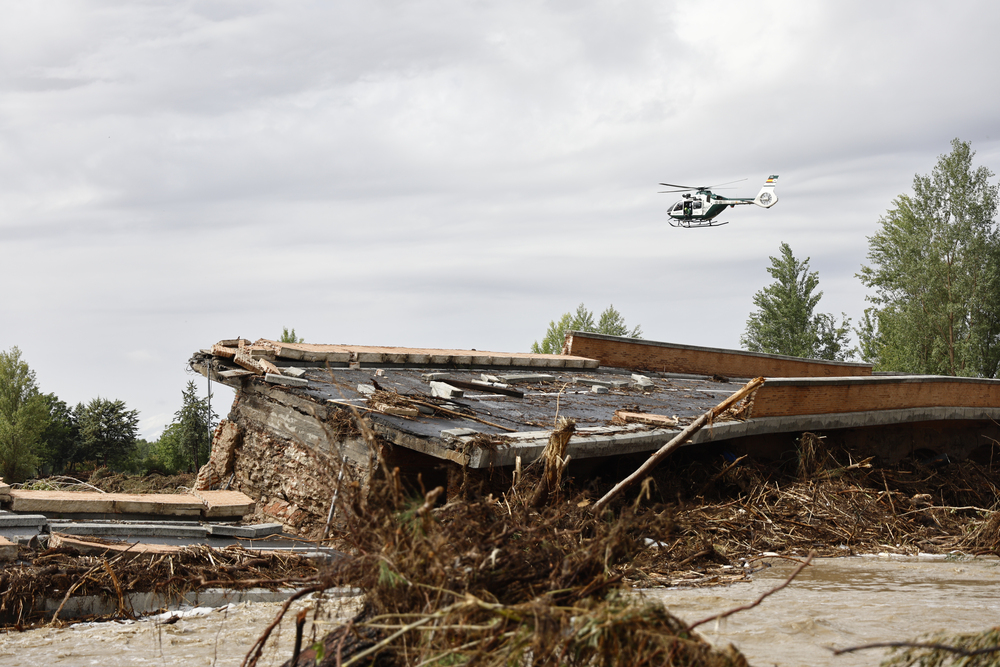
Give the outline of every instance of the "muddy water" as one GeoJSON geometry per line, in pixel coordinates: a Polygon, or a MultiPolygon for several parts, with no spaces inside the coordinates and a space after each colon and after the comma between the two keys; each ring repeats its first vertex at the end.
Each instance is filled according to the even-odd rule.
{"type": "MultiPolygon", "coordinates": [[[[199,609],[170,624],[159,623],[152,619],[136,622],[80,624],[61,629],[42,628],[21,633],[0,634],[0,666],[47,667],[51,665],[115,667],[129,665],[200,665],[239,666],[258,635],[273,621],[281,607],[281,603],[244,603],[214,610],[199,609]]],[[[277,640],[269,642],[258,665],[280,665],[293,655],[295,632],[295,612],[313,604],[298,601],[292,607],[276,636],[277,640]]],[[[332,625],[353,615],[359,609],[359,598],[339,598],[324,602],[325,612],[315,625],[316,636],[322,636],[332,625]]],[[[303,635],[308,638],[314,630],[311,614],[303,635]]]]}
{"type": "MultiPolygon", "coordinates": [[[[801,573],[789,587],[764,600],[757,608],[736,614],[717,624],[709,623],[698,628],[705,638],[720,646],[731,642],[740,648],[753,665],[852,667],[856,665],[877,665],[887,654],[883,648],[833,657],[830,648],[842,648],[875,642],[916,639],[921,633],[936,631],[961,632],[980,631],[1000,624],[1000,563],[995,559],[940,560],[862,557],[819,560],[801,573]]],[[[785,580],[797,564],[773,560],[774,566],[756,573],[752,584],[740,584],[725,588],[645,591],[645,596],[663,601],[675,614],[689,623],[753,600],[785,580]]]]}
{"type": "MultiPolygon", "coordinates": [[[[756,666],[834,665],[840,667],[877,664],[885,654],[881,649],[834,657],[829,649],[880,641],[913,639],[923,632],[942,630],[954,632],[980,630],[1000,624],[1000,563],[996,560],[943,560],[868,558],[820,559],[789,586],[750,611],[741,612],[720,623],[700,626],[703,636],[718,644],[735,643],[756,666]]],[[[150,622],[83,624],[63,629],[44,629],[0,635],[0,665],[40,667],[51,665],[239,665],[253,641],[275,616],[280,604],[242,604],[185,618],[168,625],[150,622]]],[[[665,602],[675,614],[690,622],[751,601],[786,579],[796,564],[775,559],[774,565],[755,574],[753,583],[720,588],[642,591],[642,595],[665,602]]],[[[279,665],[291,656],[294,640],[294,613],[289,613],[277,641],[270,643],[261,665],[279,665]]],[[[328,601],[328,612],[315,627],[319,636],[335,622],[354,613],[359,603],[356,597],[328,601]]]]}

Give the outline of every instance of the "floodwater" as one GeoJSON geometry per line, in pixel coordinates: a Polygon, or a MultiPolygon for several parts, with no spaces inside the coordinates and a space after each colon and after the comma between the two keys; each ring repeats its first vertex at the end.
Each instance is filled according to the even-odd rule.
{"type": "MultiPolygon", "coordinates": [[[[834,666],[877,665],[886,654],[884,648],[836,656],[829,650],[879,641],[910,640],[930,631],[973,632],[1000,625],[1000,563],[995,559],[853,557],[817,560],[788,586],[753,609],[701,626],[697,631],[717,645],[736,644],[754,666],[834,666]]],[[[148,620],[138,622],[80,624],[61,629],[44,628],[20,633],[0,634],[0,664],[5,667],[51,665],[239,665],[256,638],[276,616],[281,603],[246,603],[216,610],[191,612],[170,625],[148,620]]],[[[664,602],[678,616],[689,623],[752,601],[784,581],[797,565],[791,561],[771,559],[772,566],[755,573],[753,583],[703,589],[649,589],[638,594],[664,602]]],[[[279,665],[292,656],[295,613],[311,604],[298,601],[287,614],[276,641],[270,641],[260,665],[279,665]]],[[[360,603],[358,598],[334,598],[323,603],[325,612],[314,628],[317,636],[355,613],[360,603]]],[[[305,630],[307,641],[313,631],[312,614],[305,630]]]]}
{"type": "MultiPolygon", "coordinates": [[[[976,632],[1000,625],[1000,563],[995,559],[946,559],[942,557],[905,558],[872,556],[862,557],[818,559],[800,573],[788,587],[765,599],[758,607],[697,628],[701,635],[719,647],[733,642],[754,666],[845,666],[876,665],[889,654],[886,649],[875,649],[834,656],[831,650],[877,642],[915,640],[923,633],[946,631],[951,633],[976,632]]],[[[664,602],[674,614],[690,623],[750,602],[784,582],[797,566],[795,562],[771,560],[774,565],[753,575],[754,582],[721,588],[647,590],[644,595],[664,602]]]]}
{"type": "MultiPolygon", "coordinates": [[[[159,622],[163,618],[149,618],[136,622],[83,623],[60,629],[44,628],[18,633],[0,634],[0,665],[34,667],[57,665],[116,667],[130,665],[197,665],[238,666],[266,627],[277,617],[283,603],[243,603],[215,609],[203,608],[181,611],[179,621],[167,624],[159,622]]],[[[295,616],[300,610],[314,607],[313,602],[297,601],[292,604],[283,621],[265,648],[258,664],[264,666],[280,665],[292,657],[295,637],[295,616]]],[[[304,628],[303,647],[310,645],[312,636],[321,637],[333,626],[353,616],[360,608],[360,597],[327,599],[323,601],[321,618],[314,625],[312,612],[304,628]]]]}

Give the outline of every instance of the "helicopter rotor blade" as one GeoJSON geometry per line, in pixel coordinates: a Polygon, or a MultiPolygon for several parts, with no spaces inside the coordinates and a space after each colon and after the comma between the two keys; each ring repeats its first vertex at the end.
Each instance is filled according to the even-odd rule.
{"type": "Polygon", "coordinates": [[[749,179],[745,178],[713,185],[699,186],[689,186],[677,184],[664,183],[660,183],[661,186],[673,187],[674,188],[679,188],[678,190],[668,191],[661,191],[665,192],[700,191],[714,189],[723,186],[741,182],[748,180],[749,179]]]}
{"type": "MultiPolygon", "coordinates": [[[[740,179],[728,182],[718,184],[705,187],[706,189],[711,188],[717,188],[720,186],[729,185],[735,183],[742,182],[748,180],[748,178],[740,179]]],[[[728,188],[731,189],[736,189],[734,188],[728,188]]]]}

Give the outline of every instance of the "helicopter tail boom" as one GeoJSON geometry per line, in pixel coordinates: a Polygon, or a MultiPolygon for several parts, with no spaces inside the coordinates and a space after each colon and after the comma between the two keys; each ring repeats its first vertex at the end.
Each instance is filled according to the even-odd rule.
{"type": "Polygon", "coordinates": [[[758,194],[753,201],[754,204],[764,208],[769,208],[778,202],[778,197],[775,191],[776,183],[779,176],[773,175],[768,178],[758,194]]]}

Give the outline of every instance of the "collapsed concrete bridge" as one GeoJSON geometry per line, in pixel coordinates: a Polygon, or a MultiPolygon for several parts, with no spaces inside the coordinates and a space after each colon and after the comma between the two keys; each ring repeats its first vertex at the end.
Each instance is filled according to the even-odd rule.
{"type": "Polygon", "coordinates": [[[366,483],[378,457],[428,488],[460,479],[465,472],[528,464],[542,453],[558,415],[571,418],[578,424],[567,450],[579,475],[614,474],[608,464],[627,456],[651,453],[676,436],[688,423],[739,389],[747,377],[767,377],[742,414],[697,432],[687,444],[770,458],[790,449],[803,432],[820,432],[835,441],[852,444],[889,463],[911,456],[990,457],[1000,437],[1000,381],[936,376],[873,375],[871,365],[795,358],[571,332],[561,355],[550,355],[338,345],[290,344],[267,340],[224,340],[191,356],[191,368],[237,390],[232,410],[216,431],[211,459],[199,476],[200,488],[234,488],[257,500],[261,514],[305,535],[323,532],[336,489],[347,480],[366,483]]]}

